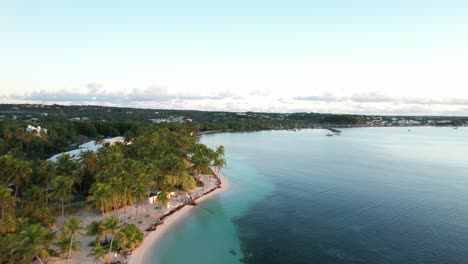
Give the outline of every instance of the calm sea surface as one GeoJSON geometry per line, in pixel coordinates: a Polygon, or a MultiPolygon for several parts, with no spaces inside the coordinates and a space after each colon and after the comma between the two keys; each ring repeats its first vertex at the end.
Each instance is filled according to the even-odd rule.
{"type": "Polygon", "coordinates": [[[192,263],[219,264],[241,263],[241,259],[247,263],[425,263],[468,263],[468,128],[412,128],[410,133],[407,128],[358,128],[343,130],[342,136],[326,137],[324,130],[276,131],[216,134],[204,136],[202,142],[212,147],[222,145],[226,147],[228,166],[224,171],[231,187],[225,192],[197,206],[191,215],[179,222],[153,249],[147,262],[162,264],[188,264],[192,263]]]}

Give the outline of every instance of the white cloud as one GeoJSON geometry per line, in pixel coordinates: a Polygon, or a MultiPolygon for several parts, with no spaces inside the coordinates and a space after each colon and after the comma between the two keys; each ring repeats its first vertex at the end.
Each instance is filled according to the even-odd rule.
{"type": "Polygon", "coordinates": [[[89,91],[93,93],[97,93],[101,91],[102,91],[103,87],[103,84],[96,82],[90,82],[92,83],[88,83],[86,86],[89,90],[89,91]]]}
{"type": "Polygon", "coordinates": [[[250,95],[253,96],[267,96],[271,95],[271,90],[269,89],[256,89],[252,91],[248,94],[250,95]]]}

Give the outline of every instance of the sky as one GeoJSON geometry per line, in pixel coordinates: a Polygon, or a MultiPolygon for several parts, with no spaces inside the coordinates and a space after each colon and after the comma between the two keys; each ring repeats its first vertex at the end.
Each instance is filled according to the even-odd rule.
{"type": "Polygon", "coordinates": [[[328,0],[324,1],[304,0],[240,0],[232,1],[210,0],[139,1],[75,0],[0,0],[0,103],[91,104],[166,109],[187,109],[237,111],[347,113],[358,114],[439,115],[468,115],[468,0],[328,0]]]}

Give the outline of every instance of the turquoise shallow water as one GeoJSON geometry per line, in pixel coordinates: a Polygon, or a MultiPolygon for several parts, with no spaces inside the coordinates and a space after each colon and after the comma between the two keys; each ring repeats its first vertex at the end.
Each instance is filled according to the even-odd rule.
{"type": "Polygon", "coordinates": [[[151,252],[148,263],[239,263],[240,258],[249,263],[468,263],[468,128],[412,128],[410,133],[407,128],[360,128],[356,129],[344,129],[342,136],[326,137],[324,130],[278,131],[216,134],[203,137],[202,142],[212,147],[222,144],[226,147],[228,166],[224,171],[232,188],[198,206],[192,214],[178,223],[151,252]]]}

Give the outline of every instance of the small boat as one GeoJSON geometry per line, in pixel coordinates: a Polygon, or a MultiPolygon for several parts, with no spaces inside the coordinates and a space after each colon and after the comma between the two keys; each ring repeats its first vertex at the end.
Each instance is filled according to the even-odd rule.
{"type": "Polygon", "coordinates": [[[454,127],[453,129],[458,129],[458,127],[454,127]]]}
{"type": "Polygon", "coordinates": [[[328,137],[332,137],[334,135],[330,133],[327,133],[326,136],[328,137]]]}

